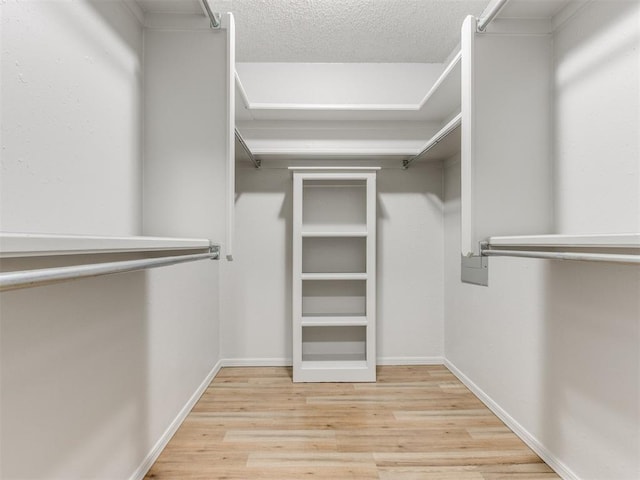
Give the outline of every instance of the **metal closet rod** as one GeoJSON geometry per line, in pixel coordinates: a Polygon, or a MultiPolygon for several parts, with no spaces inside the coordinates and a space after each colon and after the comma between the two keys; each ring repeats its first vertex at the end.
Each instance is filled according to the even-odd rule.
{"type": "Polygon", "coordinates": [[[436,134],[437,136],[431,141],[428,144],[421,152],[408,159],[403,160],[402,165],[402,169],[407,169],[413,161],[419,158],[424,155],[437,145],[446,137],[461,125],[462,114],[459,114],[455,117],[436,134]]]}
{"type": "Polygon", "coordinates": [[[261,166],[261,160],[256,158],[255,157],[249,148],[239,132],[237,128],[235,128],[235,136],[249,157],[252,163],[254,164],[255,168],[260,168],[261,166]]]}
{"type": "Polygon", "coordinates": [[[100,276],[109,274],[122,273],[208,259],[215,260],[219,259],[219,246],[211,246],[209,253],[183,255],[146,259],[102,263],[21,271],[0,273],[0,291],[11,290],[38,286],[76,279],[100,276]]]}
{"type": "Polygon", "coordinates": [[[484,32],[486,28],[494,19],[508,2],[510,0],[498,0],[494,5],[490,11],[486,16],[479,19],[477,26],[477,30],[480,32],[484,32]]]}
{"type": "Polygon", "coordinates": [[[622,254],[589,253],[573,252],[557,252],[535,251],[513,250],[503,250],[497,249],[481,248],[481,255],[486,256],[500,256],[563,260],[593,261],[602,262],[624,263],[635,264],[640,264],[640,255],[622,254]]]}
{"type": "Polygon", "coordinates": [[[201,0],[201,3],[206,13],[210,20],[210,24],[212,29],[221,29],[221,17],[219,13],[215,13],[212,11],[208,0],[201,0]]]}

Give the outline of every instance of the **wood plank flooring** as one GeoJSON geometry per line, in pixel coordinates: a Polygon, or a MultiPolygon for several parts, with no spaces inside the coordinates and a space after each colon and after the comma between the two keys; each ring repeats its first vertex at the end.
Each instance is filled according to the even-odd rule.
{"type": "Polygon", "coordinates": [[[251,479],[296,480],[305,478],[322,479],[360,479],[405,480],[428,479],[455,480],[543,480],[560,478],[443,366],[378,366],[378,383],[340,384],[292,384],[291,369],[282,367],[223,368],[216,377],[148,473],[145,479],[251,479]]]}

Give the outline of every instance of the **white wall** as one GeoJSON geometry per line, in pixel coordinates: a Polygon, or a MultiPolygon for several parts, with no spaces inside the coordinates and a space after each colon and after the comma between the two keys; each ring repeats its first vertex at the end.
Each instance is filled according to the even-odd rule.
{"type": "Polygon", "coordinates": [[[238,63],[236,69],[251,103],[322,104],[416,104],[421,101],[444,69],[444,64],[412,63],[238,63]]]}
{"type": "MultiPolygon", "coordinates": [[[[489,258],[489,288],[460,283],[460,165],[452,158],[445,169],[445,358],[513,419],[568,477],[599,480],[629,480],[640,478],[640,270],[639,266],[508,258],[489,258]]],[[[638,76],[640,16],[637,2],[591,2],[556,34],[556,187],[561,232],[638,231],[638,141],[640,101],[638,76]]]]}
{"type": "Polygon", "coordinates": [[[597,1],[582,10],[555,35],[556,92],[555,113],[556,130],[562,133],[556,137],[555,150],[559,160],[555,173],[556,201],[556,231],[560,233],[615,233],[640,231],[640,62],[640,1],[617,1],[613,2],[597,1]]]}
{"type": "MultiPolygon", "coordinates": [[[[442,170],[438,164],[412,166],[410,170],[384,169],[378,173],[378,280],[377,355],[384,362],[423,362],[441,358],[443,350],[442,170]]],[[[237,176],[236,225],[237,241],[235,262],[225,268],[225,283],[222,287],[222,357],[243,363],[255,358],[268,363],[290,363],[292,346],[291,331],[291,287],[292,185],[291,174],[285,169],[263,169],[241,168],[237,176]]]]}
{"type": "Polygon", "coordinates": [[[72,6],[67,2],[20,2],[12,0],[2,4],[2,175],[0,229],[10,231],[128,235],[140,233],[141,211],[140,185],[141,179],[141,132],[142,32],[123,4],[108,5],[104,2],[80,2],[72,6]]]}
{"type": "MultiPolygon", "coordinates": [[[[205,261],[139,272],[0,293],[0,476],[4,479],[129,479],[215,365],[219,357],[219,262],[205,261]]],[[[141,234],[143,214],[142,172],[152,168],[142,162],[143,93],[143,30],[122,2],[8,2],[2,4],[2,168],[0,180],[2,230],[11,231],[117,235],[141,234]]],[[[224,238],[224,194],[206,175],[226,154],[223,141],[205,165],[180,151],[189,184],[181,183],[180,171],[172,173],[179,183],[168,191],[181,208],[149,228],[149,233],[224,238]]],[[[3,271],[131,258],[132,254],[101,256],[2,260],[3,271]]],[[[208,137],[188,137],[192,118],[184,113],[182,133],[200,156],[207,147],[208,137]]],[[[224,91],[212,88],[211,116],[225,119],[224,91]]],[[[160,109],[172,91],[168,90],[151,99],[160,109]]],[[[174,118],[179,112],[173,107],[155,114],[174,118]]],[[[193,78],[206,71],[200,67],[186,76],[193,78]]],[[[148,206],[145,214],[160,216],[148,206]]],[[[163,135],[170,141],[171,130],[163,135]]]]}

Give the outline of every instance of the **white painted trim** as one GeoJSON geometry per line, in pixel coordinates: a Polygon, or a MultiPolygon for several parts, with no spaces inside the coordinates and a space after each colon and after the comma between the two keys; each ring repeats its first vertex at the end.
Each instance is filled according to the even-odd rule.
{"type": "Polygon", "coordinates": [[[608,234],[581,234],[575,235],[571,234],[567,235],[559,234],[532,235],[514,236],[495,236],[488,239],[490,246],[500,246],[517,247],[528,246],[551,247],[569,247],[576,248],[585,247],[608,248],[640,248],[640,233],[610,233],[608,234]]]}
{"type": "MultiPolygon", "coordinates": [[[[292,366],[292,358],[229,358],[221,360],[221,367],[250,367],[273,366],[292,366]]],[[[438,356],[430,357],[377,357],[377,365],[445,365],[445,361],[444,357],[438,356]]]]}
{"type": "Polygon", "coordinates": [[[279,366],[292,367],[292,358],[227,358],[221,360],[222,367],[268,367],[279,366]]]}
{"type": "Polygon", "coordinates": [[[479,255],[479,247],[474,244],[475,232],[474,223],[474,165],[473,156],[475,152],[475,112],[474,103],[475,39],[477,28],[477,22],[474,16],[468,16],[464,21],[462,29],[462,43],[461,82],[462,86],[461,101],[462,122],[461,129],[461,207],[460,224],[461,236],[460,247],[462,256],[479,255]]]}
{"type": "Polygon", "coordinates": [[[367,170],[376,171],[382,168],[379,166],[352,166],[334,167],[312,166],[291,166],[287,168],[290,170],[297,171],[348,171],[352,170],[359,171],[369,171],[367,170]]]}
{"type": "Polygon", "coordinates": [[[384,365],[388,366],[395,365],[444,365],[445,360],[444,357],[436,356],[431,357],[378,357],[377,362],[378,365],[384,365]]]}
{"type": "Polygon", "coordinates": [[[478,386],[455,366],[452,362],[445,358],[444,365],[468,388],[526,444],[539,456],[564,480],[580,480],[580,478],[552,453],[537,439],[512,417],[496,402],[478,386]]]}
{"type": "MultiPolygon", "coordinates": [[[[411,157],[420,153],[422,149],[405,146],[404,145],[398,148],[387,148],[374,146],[338,148],[328,147],[323,148],[311,146],[299,147],[275,147],[271,148],[265,147],[255,146],[255,141],[251,140],[247,140],[247,144],[255,156],[297,156],[312,157],[317,156],[330,157],[350,157],[377,156],[381,155],[386,156],[394,155],[411,157]]],[[[335,143],[330,140],[325,143],[335,143]]]]}
{"type": "Polygon", "coordinates": [[[200,398],[201,397],[222,367],[222,361],[219,360],[212,369],[199,386],[164,432],[139,466],[128,479],[130,480],[142,480],[157,459],[200,398]]]}
{"type": "Polygon", "coordinates": [[[235,60],[236,42],[235,23],[233,14],[229,12],[224,14],[221,21],[226,26],[227,46],[227,56],[225,65],[227,80],[227,109],[226,113],[227,117],[227,136],[226,148],[227,152],[226,173],[226,238],[225,253],[227,260],[232,261],[233,259],[235,232],[235,204],[236,192],[235,187],[236,183],[235,176],[235,104],[236,100],[235,95],[236,91],[234,82],[235,72],[235,60]]]}

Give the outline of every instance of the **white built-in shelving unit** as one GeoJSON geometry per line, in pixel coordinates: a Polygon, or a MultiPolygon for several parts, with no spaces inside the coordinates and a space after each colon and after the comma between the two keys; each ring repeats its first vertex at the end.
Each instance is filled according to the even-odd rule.
{"type": "Polygon", "coordinates": [[[239,76],[235,76],[236,94],[240,100],[236,104],[236,118],[240,131],[255,158],[267,160],[290,158],[294,161],[306,158],[317,160],[338,159],[391,159],[400,162],[408,160],[431,161],[445,160],[460,151],[461,99],[461,52],[458,51],[444,67],[441,74],[419,102],[411,104],[324,104],[260,103],[251,102],[239,76]],[[417,138],[407,138],[381,142],[374,129],[410,129],[421,132],[417,138]],[[336,125],[336,131],[327,128],[328,120],[336,125]]]}
{"type": "Polygon", "coordinates": [[[295,382],[376,381],[376,338],[375,334],[376,302],[376,169],[297,169],[293,167],[293,285],[292,289],[293,309],[293,378],[295,382]]]}

